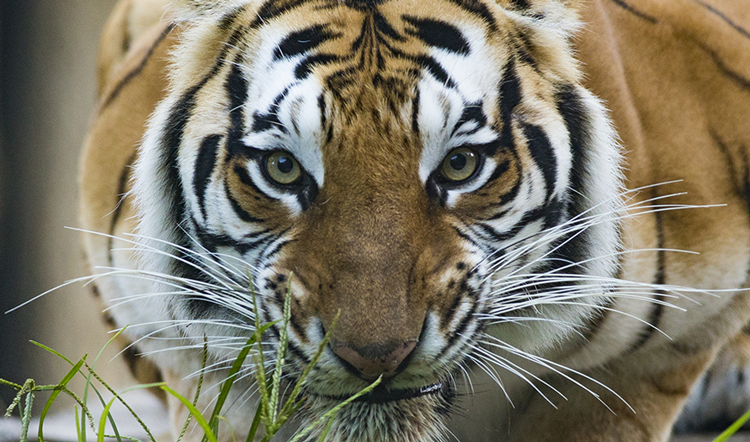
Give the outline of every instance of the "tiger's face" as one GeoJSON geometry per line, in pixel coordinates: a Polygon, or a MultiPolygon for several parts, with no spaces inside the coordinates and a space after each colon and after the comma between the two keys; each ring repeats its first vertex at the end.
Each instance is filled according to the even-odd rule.
{"type": "MultiPolygon", "coordinates": [[[[255,324],[249,285],[257,296],[262,323],[279,319],[287,292],[292,300],[288,370],[297,374],[308,364],[327,331],[332,339],[307,384],[311,414],[321,413],[382,375],[385,382],[372,394],[342,410],[332,428],[333,440],[420,441],[439,439],[454,393],[453,373],[475,362],[486,367],[499,347],[538,352],[577,330],[605,299],[606,286],[593,282],[613,275],[618,244],[616,217],[619,189],[618,154],[601,104],[578,84],[579,75],[567,41],[576,23],[561,2],[484,2],[395,0],[379,1],[273,1],[261,2],[221,2],[207,6],[188,1],[193,16],[175,58],[171,93],[153,115],[135,171],[135,188],[144,245],[166,253],[143,256],[143,268],[185,280],[185,293],[168,292],[154,300],[162,305],[183,339],[199,343],[208,335],[212,358],[231,361],[255,324]]],[[[267,339],[276,343],[278,328],[267,339]]]]}

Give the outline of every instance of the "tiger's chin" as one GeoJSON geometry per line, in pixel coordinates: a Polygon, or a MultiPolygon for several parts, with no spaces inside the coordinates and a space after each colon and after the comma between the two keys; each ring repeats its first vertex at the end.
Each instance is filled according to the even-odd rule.
{"type": "MultiPolygon", "coordinates": [[[[443,421],[450,410],[456,396],[455,388],[448,382],[439,382],[425,387],[397,390],[391,390],[386,387],[378,388],[346,405],[336,415],[332,423],[326,440],[334,442],[428,442],[445,440],[446,429],[443,421]]],[[[311,394],[308,397],[304,427],[347,399],[346,397],[339,397],[311,394]]],[[[313,436],[308,440],[318,440],[322,427],[317,436],[313,436]]]]}

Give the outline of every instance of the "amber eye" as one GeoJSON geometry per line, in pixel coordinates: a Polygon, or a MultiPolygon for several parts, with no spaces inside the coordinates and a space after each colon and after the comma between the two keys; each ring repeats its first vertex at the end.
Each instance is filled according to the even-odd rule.
{"type": "Polygon", "coordinates": [[[473,175],[477,168],[479,163],[477,153],[470,149],[466,148],[458,148],[450,152],[445,158],[442,163],[441,170],[443,177],[450,182],[459,182],[467,180],[473,175]]]}
{"type": "Polygon", "coordinates": [[[269,177],[276,182],[282,185],[288,185],[293,183],[299,179],[302,173],[298,162],[293,156],[288,153],[281,151],[277,151],[268,156],[265,163],[266,170],[269,177]]]}

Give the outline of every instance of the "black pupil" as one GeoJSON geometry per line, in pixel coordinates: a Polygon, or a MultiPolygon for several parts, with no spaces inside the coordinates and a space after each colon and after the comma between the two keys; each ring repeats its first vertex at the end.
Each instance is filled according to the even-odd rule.
{"type": "Polygon", "coordinates": [[[282,156],[278,158],[277,165],[279,171],[284,174],[288,174],[293,171],[294,165],[294,164],[291,158],[282,156]]]}
{"type": "Polygon", "coordinates": [[[461,153],[462,154],[456,154],[450,157],[449,162],[451,167],[455,170],[461,170],[467,165],[467,160],[466,155],[461,153]]]}

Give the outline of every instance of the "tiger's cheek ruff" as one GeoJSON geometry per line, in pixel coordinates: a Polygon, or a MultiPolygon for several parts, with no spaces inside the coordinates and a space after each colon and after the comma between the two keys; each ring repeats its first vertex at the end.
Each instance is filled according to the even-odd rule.
{"type": "MultiPolygon", "coordinates": [[[[606,112],[599,101],[584,89],[565,87],[557,95],[557,104],[569,133],[573,159],[570,174],[571,192],[567,204],[569,218],[558,226],[551,226],[535,237],[535,242],[542,245],[543,256],[536,250],[536,258],[541,269],[541,276],[527,275],[529,281],[521,293],[526,293],[518,307],[514,307],[517,297],[504,301],[503,297],[510,294],[519,295],[512,288],[519,278],[533,269],[529,266],[513,269],[508,262],[501,259],[496,261],[496,276],[493,281],[495,301],[490,316],[497,318],[527,317],[530,312],[526,306],[535,305],[543,318],[554,319],[558,323],[527,322],[527,330],[516,334],[508,324],[492,327],[491,334],[518,348],[537,351],[558,342],[583,325],[582,321],[594,314],[600,306],[606,306],[612,282],[617,270],[617,254],[620,250],[618,217],[622,214],[622,200],[611,195],[621,195],[620,153],[606,112]],[[571,288],[557,298],[555,289],[548,293],[532,291],[535,279],[542,288],[550,280],[558,280],[557,285],[571,288]],[[527,339],[528,335],[537,337],[535,343],[527,339]],[[556,299],[563,301],[556,305],[556,299]]],[[[523,251],[524,247],[541,248],[537,245],[520,244],[518,248],[523,251]]]]}
{"type": "MultiPolygon", "coordinates": [[[[608,300],[609,284],[597,282],[596,278],[614,278],[617,268],[616,255],[620,248],[618,218],[620,214],[622,182],[620,170],[621,155],[605,109],[588,91],[568,83],[544,78],[518,54],[507,54],[505,61],[492,61],[505,67],[496,77],[489,73],[482,79],[496,85],[494,93],[478,96],[462,91],[460,87],[447,87],[427,75],[421,80],[418,99],[421,114],[415,120],[422,131],[425,146],[420,163],[420,176],[429,191],[442,205],[456,214],[455,230],[468,242],[483,252],[480,260],[489,261],[488,277],[493,283],[491,314],[486,318],[494,336],[526,350],[548,348],[573,333],[608,300]],[[474,179],[458,187],[441,187],[436,181],[434,169],[449,151],[459,147],[473,148],[483,156],[482,168],[474,179]],[[580,283],[586,286],[580,290],[570,289],[565,296],[554,297],[555,290],[548,293],[538,287],[574,286],[580,283]],[[518,281],[536,274],[537,287],[518,281]],[[515,316],[524,323],[524,331],[510,324],[515,316]],[[533,93],[545,100],[530,100],[533,93]],[[500,195],[500,200],[490,200],[489,195],[500,195]]],[[[447,68],[446,75],[450,79],[464,75],[463,70],[447,68]]],[[[573,63],[571,59],[557,62],[573,63]]]]}

